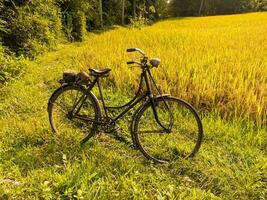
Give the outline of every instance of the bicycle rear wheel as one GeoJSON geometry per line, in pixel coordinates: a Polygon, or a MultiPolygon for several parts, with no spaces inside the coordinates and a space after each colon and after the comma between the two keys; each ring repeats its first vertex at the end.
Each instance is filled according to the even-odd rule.
{"type": "Polygon", "coordinates": [[[152,108],[152,104],[150,103],[145,104],[140,110],[136,117],[136,121],[134,125],[134,136],[138,147],[144,155],[147,158],[160,163],[172,161],[180,157],[183,158],[193,157],[199,149],[200,147],[203,135],[203,130],[201,121],[197,113],[193,107],[185,101],[172,97],[160,97],[155,99],[155,109],[158,116],[159,122],[157,122],[152,108]],[[169,129],[169,131],[165,130],[163,127],[169,129]]]}
{"type": "Polygon", "coordinates": [[[91,92],[87,92],[83,87],[76,85],[67,85],[60,88],[54,92],[49,101],[48,106],[49,120],[52,130],[63,138],[76,139],[84,143],[94,135],[96,131],[97,126],[96,121],[100,120],[100,110],[97,101],[91,92]]]}

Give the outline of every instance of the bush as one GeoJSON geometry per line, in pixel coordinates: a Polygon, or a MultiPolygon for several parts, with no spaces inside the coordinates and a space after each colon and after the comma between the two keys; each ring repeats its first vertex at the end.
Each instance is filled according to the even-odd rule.
{"type": "Polygon", "coordinates": [[[130,27],[135,28],[139,28],[143,27],[148,24],[149,24],[149,20],[144,17],[140,16],[139,17],[131,18],[130,19],[130,27]]]}
{"type": "Polygon", "coordinates": [[[85,39],[86,31],[87,33],[86,28],[86,21],[85,14],[83,12],[79,12],[79,11],[73,15],[73,34],[72,34],[74,38],[75,41],[82,41],[85,39]]]}
{"type": "Polygon", "coordinates": [[[85,0],[80,1],[76,0],[70,0],[72,1],[66,0],[61,0],[60,7],[60,8],[62,12],[62,21],[64,33],[66,34],[68,40],[71,41],[83,41],[85,38],[87,30],[87,23],[90,18],[92,18],[91,13],[92,15],[91,11],[94,12],[91,1],[85,0]]]}
{"type": "Polygon", "coordinates": [[[20,58],[18,58],[11,54],[12,53],[7,54],[6,50],[0,45],[0,85],[6,84],[8,81],[12,80],[21,73],[22,70],[24,65],[22,59],[20,58]]]}
{"type": "Polygon", "coordinates": [[[7,3],[3,3],[4,8],[0,16],[3,20],[7,22],[5,26],[9,31],[2,35],[3,44],[9,48],[12,51],[20,55],[25,54],[33,56],[47,49],[53,48],[56,46],[61,30],[61,23],[59,10],[55,4],[53,0],[40,0],[36,1],[26,1],[26,3],[21,4],[20,1],[13,1],[12,6],[8,0],[7,3]]]}

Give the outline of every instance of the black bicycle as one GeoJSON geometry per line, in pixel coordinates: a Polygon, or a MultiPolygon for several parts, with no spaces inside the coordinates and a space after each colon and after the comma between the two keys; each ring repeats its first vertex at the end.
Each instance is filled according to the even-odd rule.
{"type": "Polygon", "coordinates": [[[160,65],[160,59],[154,58],[149,60],[145,53],[141,50],[137,48],[129,48],[126,52],[139,52],[142,56],[137,59],[127,62],[127,64],[136,64],[140,67],[141,71],[139,88],[134,98],[124,105],[120,106],[109,106],[105,104],[100,83],[100,78],[107,77],[111,69],[89,69],[89,75],[84,72],[78,74],[73,72],[64,72],[62,81],[60,80],[61,85],[52,95],[49,100],[48,106],[49,120],[53,131],[57,133],[64,133],[70,137],[77,137],[83,144],[98,132],[106,132],[110,133],[116,131],[116,122],[137,105],[140,105],[133,116],[130,128],[131,132],[132,141],[135,147],[141,151],[145,157],[154,161],[162,163],[167,161],[171,161],[180,157],[185,158],[193,157],[200,148],[203,136],[203,127],[199,116],[194,108],[188,103],[178,98],[170,96],[169,94],[161,94],[161,93],[152,76],[151,69],[160,65]],[[95,85],[99,88],[100,102],[92,91],[95,85]],[[118,109],[122,110],[116,117],[110,117],[110,111],[118,109]]]}

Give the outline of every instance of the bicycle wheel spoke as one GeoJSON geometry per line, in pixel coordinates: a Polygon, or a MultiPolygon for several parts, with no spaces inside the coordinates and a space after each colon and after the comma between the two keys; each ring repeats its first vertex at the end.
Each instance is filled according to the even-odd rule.
{"type": "Polygon", "coordinates": [[[65,114],[67,114],[67,112],[64,108],[64,106],[57,102],[52,103],[58,107],[56,108],[60,108],[61,111],[65,114]]]}
{"type": "Polygon", "coordinates": [[[75,101],[74,99],[72,110],[74,111],[77,107],[78,109],[80,105],[81,107],[81,104],[84,102],[82,101],[86,99],[82,98],[84,96],[82,93],[79,97],[78,90],[77,93],[75,97],[75,101]]]}
{"type": "Polygon", "coordinates": [[[190,141],[194,141],[195,142],[197,141],[196,132],[197,131],[192,130],[190,131],[186,129],[179,129],[179,127],[177,128],[178,127],[174,127],[172,132],[176,131],[175,134],[177,134],[181,137],[190,141]]]}
{"type": "Polygon", "coordinates": [[[66,135],[67,138],[78,138],[81,142],[85,137],[88,139],[93,135],[96,129],[95,126],[97,125],[93,122],[97,121],[98,113],[99,111],[97,105],[91,96],[85,98],[81,98],[87,94],[85,90],[78,86],[66,86],[59,90],[52,96],[48,106],[49,110],[49,118],[52,129],[57,133],[66,135]]]}
{"type": "Polygon", "coordinates": [[[137,117],[137,121],[135,125],[135,134],[140,147],[142,152],[146,157],[158,162],[161,162],[174,160],[180,157],[185,157],[192,156],[199,148],[202,136],[202,127],[198,126],[202,124],[193,108],[185,102],[175,98],[169,97],[158,99],[156,103],[156,111],[158,116],[158,120],[156,120],[150,104],[143,108],[140,112],[137,117]],[[161,125],[167,128],[171,127],[171,131],[164,130],[161,125]]]}
{"type": "Polygon", "coordinates": [[[62,98],[65,106],[67,106],[66,103],[65,98],[65,94],[64,92],[62,98]]]}

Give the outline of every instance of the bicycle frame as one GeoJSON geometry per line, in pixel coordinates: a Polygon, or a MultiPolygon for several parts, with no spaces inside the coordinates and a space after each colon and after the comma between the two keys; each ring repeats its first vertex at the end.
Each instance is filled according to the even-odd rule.
{"type": "Polygon", "coordinates": [[[141,74],[141,77],[136,95],[128,102],[125,104],[121,106],[108,106],[106,105],[103,97],[102,90],[100,83],[99,78],[95,78],[95,79],[92,84],[94,85],[90,85],[89,89],[92,87],[94,87],[95,84],[97,84],[99,91],[100,96],[103,108],[104,111],[106,116],[104,117],[109,117],[108,114],[108,110],[115,109],[119,109],[126,108],[126,109],[122,111],[119,115],[114,118],[113,121],[115,122],[120,119],[132,109],[137,104],[148,97],[150,97],[152,93],[150,87],[149,82],[147,76],[146,70],[143,70],[141,74]],[[147,87],[147,88],[146,92],[142,95],[141,96],[141,91],[144,80],[147,87]],[[95,81],[96,83],[94,83],[95,81]]]}
{"type": "MultiPolygon", "coordinates": [[[[163,129],[169,131],[169,128],[164,127],[159,120],[158,117],[154,100],[154,96],[151,87],[149,80],[149,77],[152,81],[152,82],[156,87],[158,89],[156,85],[155,81],[151,74],[149,67],[148,66],[142,68],[141,78],[139,83],[138,90],[135,96],[130,101],[125,104],[121,106],[107,106],[103,97],[102,89],[100,84],[99,77],[95,77],[95,78],[89,85],[87,89],[89,91],[91,91],[94,86],[97,85],[99,92],[104,112],[105,112],[105,118],[109,118],[108,114],[108,110],[115,109],[119,109],[126,108],[111,121],[115,122],[120,119],[126,114],[140,102],[148,97],[147,101],[151,102],[154,115],[157,122],[163,129]],[[145,82],[146,88],[146,92],[142,95],[141,96],[141,91],[143,83],[144,82],[145,82]]],[[[83,104],[87,97],[86,95],[81,97],[78,101],[73,107],[73,112],[76,108],[76,106],[80,104],[80,105],[75,113],[72,117],[77,118],[79,119],[93,122],[97,124],[104,124],[103,117],[101,115],[101,119],[98,121],[91,119],[85,118],[78,115],[77,115],[79,112],[83,104]]],[[[171,115],[173,114],[170,111],[171,115]]]]}

